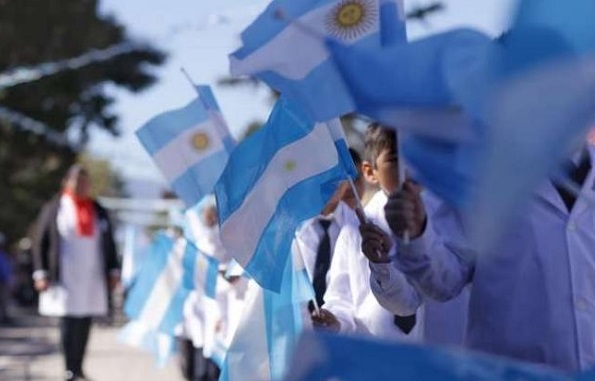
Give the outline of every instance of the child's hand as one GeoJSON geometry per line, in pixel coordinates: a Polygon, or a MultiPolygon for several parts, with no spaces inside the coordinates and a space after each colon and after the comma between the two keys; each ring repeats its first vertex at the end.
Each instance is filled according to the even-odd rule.
{"type": "Polygon", "coordinates": [[[359,230],[362,237],[362,251],[367,258],[372,262],[377,263],[386,263],[390,262],[389,253],[392,243],[389,235],[377,226],[371,223],[360,224],[359,230]]]}
{"type": "Polygon", "coordinates": [[[334,332],[339,332],[340,328],[340,323],[333,313],[323,308],[320,308],[319,313],[316,311],[311,312],[311,319],[314,327],[316,328],[328,330],[334,332]]]}
{"type": "Polygon", "coordinates": [[[421,190],[420,186],[410,181],[406,181],[402,189],[394,192],[389,195],[388,201],[384,209],[387,222],[394,234],[402,238],[406,230],[411,238],[413,239],[418,237],[422,234],[425,227],[426,218],[426,214],[424,206],[420,196],[421,190]]]}

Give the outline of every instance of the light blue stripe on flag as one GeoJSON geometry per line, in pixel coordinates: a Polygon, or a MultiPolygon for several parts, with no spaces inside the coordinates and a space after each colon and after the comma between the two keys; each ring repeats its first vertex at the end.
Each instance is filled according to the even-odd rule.
{"type": "Polygon", "coordinates": [[[349,381],[372,380],[388,380],[411,381],[423,380],[458,381],[514,381],[518,380],[535,381],[570,381],[573,377],[556,369],[540,365],[513,361],[501,357],[466,352],[461,349],[433,348],[429,346],[385,342],[377,339],[350,337],[321,332],[304,332],[295,351],[293,362],[285,381],[333,380],[349,381]]]}
{"type": "Polygon", "coordinates": [[[382,47],[405,42],[407,34],[404,19],[403,4],[391,0],[380,0],[380,20],[381,42],[382,47]]]}
{"type": "Polygon", "coordinates": [[[252,136],[240,144],[232,154],[225,170],[215,188],[220,219],[222,240],[228,251],[262,287],[279,290],[283,271],[295,229],[300,222],[318,214],[341,180],[346,180],[348,173],[354,173],[353,164],[347,169],[341,155],[348,155],[343,144],[336,144],[327,125],[313,122],[297,106],[282,98],[275,107],[266,125],[252,136]]]}
{"type": "MultiPolygon", "coordinates": [[[[324,44],[324,39],[333,39],[351,46],[380,46],[380,17],[379,0],[354,0],[350,2],[339,0],[321,0],[299,1],[276,0],[242,33],[243,46],[230,57],[232,75],[252,75],[262,80],[290,99],[302,105],[308,113],[318,121],[326,121],[354,110],[354,105],[334,65],[328,59],[329,54],[324,44]],[[341,24],[339,15],[350,5],[359,8],[361,17],[352,25],[341,24]]],[[[402,35],[394,37],[406,42],[405,28],[401,27],[402,35]]],[[[402,5],[401,1],[395,0],[395,4],[402,5]]]]}
{"type": "Polygon", "coordinates": [[[173,190],[189,207],[195,204],[204,196],[212,191],[213,186],[225,166],[229,153],[235,147],[235,141],[231,136],[212,92],[208,86],[197,86],[198,97],[183,108],[161,114],[148,122],[136,132],[137,136],[158,167],[171,185],[173,190]]]}

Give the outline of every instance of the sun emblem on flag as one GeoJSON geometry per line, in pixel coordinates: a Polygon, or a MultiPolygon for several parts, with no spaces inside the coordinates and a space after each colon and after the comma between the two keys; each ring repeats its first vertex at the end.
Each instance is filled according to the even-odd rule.
{"type": "Polygon", "coordinates": [[[293,160],[289,160],[285,162],[284,167],[285,171],[288,172],[292,172],[297,167],[297,163],[293,160]]]}
{"type": "Polygon", "coordinates": [[[353,40],[358,38],[367,32],[377,24],[378,14],[377,8],[374,0],[340,0],[329,12],[326,17],[325,24],[325,29],[330,36],[343,40],[353,40]]]}
{"type": "Polygon", "coordinates": [[[192,136],[192,145],[196,150],[201,151],[202,151],[208,148],[210,144],[210,140],[208,135],[206,133],[202,132],[198,132],[192,136]]]}

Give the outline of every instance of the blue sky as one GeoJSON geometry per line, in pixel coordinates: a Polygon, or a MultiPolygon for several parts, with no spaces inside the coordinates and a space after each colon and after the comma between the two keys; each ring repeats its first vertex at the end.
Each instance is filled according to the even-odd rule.
{"type": "MultiPolygon", "coordinates": [[[[167,63],[155,71],[159,79],[157,84],[139,95],[113,89],[119,99],[115,109],[121,117],[122,136],[116,140],[102,133],[97,133],[90,148],[94,154],[111,160],[113,164],[127,179],[148,180],[164,183],[163,179],[134,136],[134,131],[153,116],[161,112],[184,105],[194,96],[193,90],[179,70],[183,66],[197,83],[213,84],[228,73],[227,55],[239,46],[239,34],[268,2],[260,0],[103,0],[102,11],[112,15],[126,26],[131,36],[138,40],[153,43],[169,54],[167,63]]],[[[494,35],[498,34],[505,28],[514,0],[444,0],[447,10],[429,19],[427,24],[415,23],[408,25],[409,36],[413,39],[455,27],[467,26],[474,27],[494,35]]],[[[259,119],[264,121],[271,107],[268,101],[268,92],[251,88],[232,89],[214,86],[214,91],[233,134],[237,136],[249,122],[259,119]]],[[[406,8],[428,4],[428,0],[406,1],[406,8]]]]}

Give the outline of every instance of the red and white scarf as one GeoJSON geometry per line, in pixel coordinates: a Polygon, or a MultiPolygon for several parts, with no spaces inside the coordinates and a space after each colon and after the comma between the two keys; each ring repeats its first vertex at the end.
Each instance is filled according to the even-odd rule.
{"type": "Polygon", "coordinates": [[[72,200],[76,210],[77,226],[77,231],[80,237],[91,237],[94,235],[95,221],[95,210],[93,202],[90,198],[82,198],[78,196],[73,192],[66,190],[63,194],[72,200]]]}

